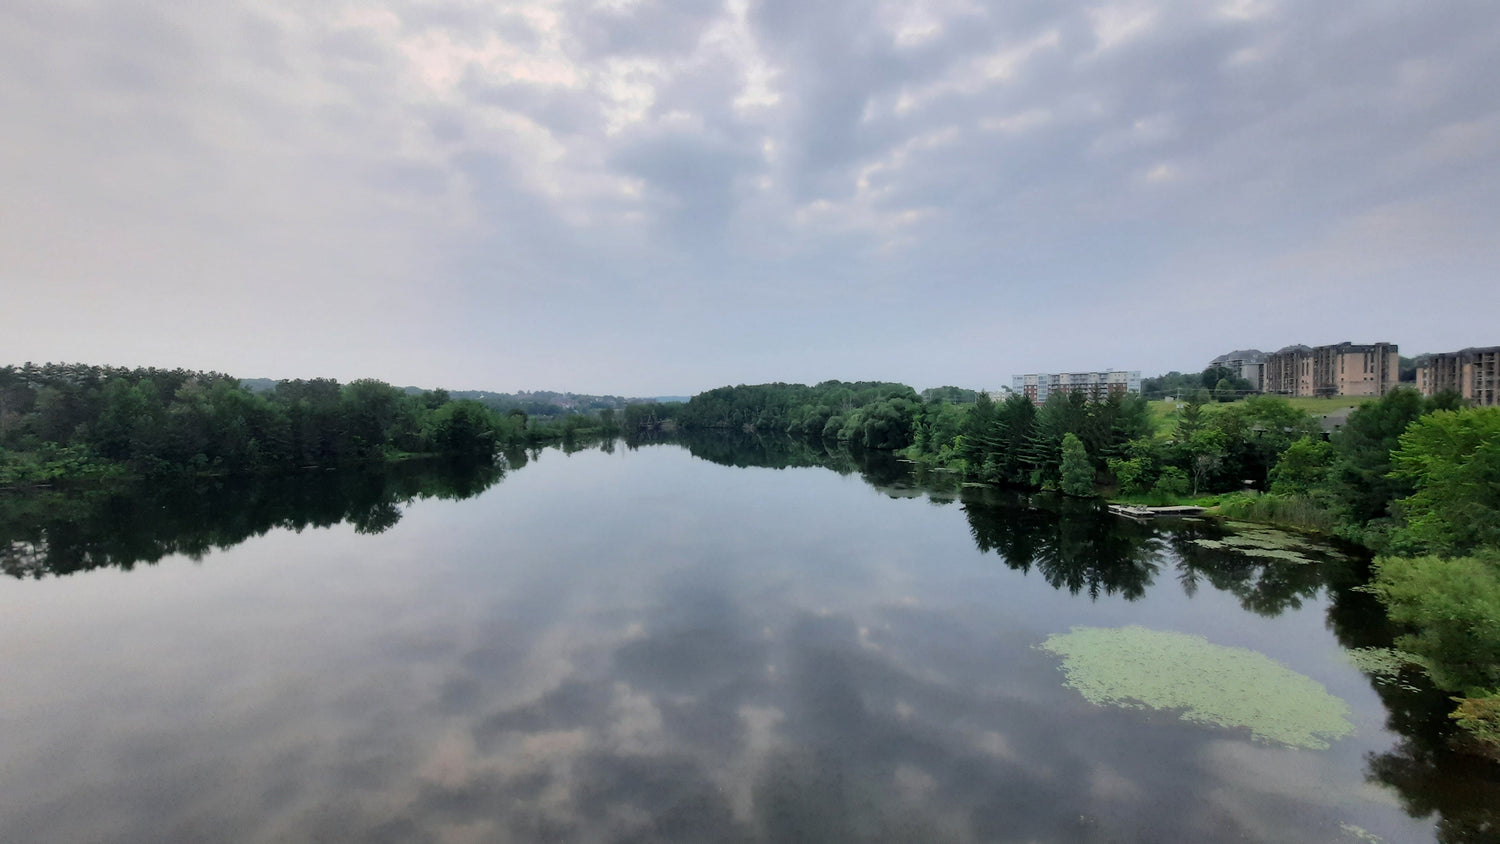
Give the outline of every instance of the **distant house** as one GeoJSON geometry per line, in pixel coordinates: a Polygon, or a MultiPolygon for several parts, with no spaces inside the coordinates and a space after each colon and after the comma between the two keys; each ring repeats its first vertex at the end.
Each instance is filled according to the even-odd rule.
{"type": "Polygon", "coordinates": [[[1263,391],[1267,354],[1259,350],[1250,349],[1248,350],[1239,350],[1214,358],[1209,364],[1209,368],[1227,368],[1239,377],[1249,381],[1255,391],[1263,391]]]}
{"type": "Polygon", "coordinates": [[[1459,351],[1432,355],[1418,365],[1416,372],[1416,387],[1423,395],[1430,396],[1446,391],[1457,392],[1465,399],[1481,406],[1500,406],[1500,346],[1478,348],[1467,348],[1459,351]]]}
{"type": "Polygon", "coordinates": [[[1399,383],[1399,353],[1397,344],[1381,342],[1364,345],[1344,343],[1315,347],[1301,345],[1289,346],[1267,356],[1264,369],[1263,392],[1296,397],[1319,396],[1380,397],[1399,383]]]}
{"type": "Polygon", "coordinates": [[[1126,371],[1106,370],[1097,372],[1058,373],[1014,375],[1012,386],[1014,392],[1025,395],[1037,404],[1045,403],[1052,393],[1087,392],[1091,398],[1098,398],[1111,394],[1139,393],[1141,388],[1141,371],[1126,371]]]}

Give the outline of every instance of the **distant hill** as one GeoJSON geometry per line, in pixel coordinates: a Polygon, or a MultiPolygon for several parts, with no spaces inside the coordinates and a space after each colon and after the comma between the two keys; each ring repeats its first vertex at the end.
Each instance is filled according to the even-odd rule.
{"type": "Polygon", "coordinates": [[[275,388],[277,382],[275,380],[266,378],[257,378],[253,379],[240,379],[240,385],[255,393],[260,393],[267,392],[275,388]]]}

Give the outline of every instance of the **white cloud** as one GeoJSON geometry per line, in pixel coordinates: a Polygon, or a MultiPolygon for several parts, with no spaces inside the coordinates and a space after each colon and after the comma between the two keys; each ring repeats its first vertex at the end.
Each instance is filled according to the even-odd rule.
{"type": "Polygon", "coordinates": [[[1019,134],[1048,125],[1055,119],[1051,110],[1044,108],[1033,108],[1005,116],[980,119],[980,128],[986,131],[1008,134],[1019,134]]]}
{"type": "Polygon", "coordinates": [[[1097,46],[1097,52],[1106,52],[1137,39],[1155,28],[1159,14],[1158,8],[1141,3],[1122,3],[1113,5],[1100,6],[1089,10],[1088,14],[1097,46]]]}

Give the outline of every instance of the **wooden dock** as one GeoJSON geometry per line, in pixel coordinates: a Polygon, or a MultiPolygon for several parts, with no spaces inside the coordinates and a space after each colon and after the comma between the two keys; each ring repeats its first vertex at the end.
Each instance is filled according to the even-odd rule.
{"type": "Polygon", "coordinates": [[[1109,504],[1108,508],[1111,513],[1133,519],[1149,519],[1159,517],[1176,517],[1196,515],[1203,512],[1203,507],[1186,505],[1172,506],[1151,506],[1116,504],[1109,504]]]}

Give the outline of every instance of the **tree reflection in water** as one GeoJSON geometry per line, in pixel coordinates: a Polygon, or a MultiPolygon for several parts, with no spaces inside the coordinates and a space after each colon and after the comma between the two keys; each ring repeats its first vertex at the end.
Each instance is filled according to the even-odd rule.
{"type": "Polygon", "coordinates": [[[213,549],[226,549],[278,527],[298,531],[349,522],[359,534],[379,534],[400,522],[402,506],[423,498],[461,499],[471,497],[498,483],[505,474],[505,462],[415,461],[387,466],[133,485],[126,487],[0,496],[0,571],[18,578],[38,578],[112,567],[128,570],[140,563],[153,563],[176,553],[198,560],[213,549]]]}
{"type": "MultiPolygon", "coordinates": [[[[1205,585],[1234,596],[1245,610],[1269,618],[1300,607],[1325,593],[1329,596],[1328,624],[1344,647],[1390,647],[1396,635],[1374,597],[1358,589],[1369,577],[1368,558],[1357,548],[1312,542],[1299,551],[1310,561],[1300,563],[1247,555],[1233,548],[1201,543],[1220,540],[1231,532],[1211,520],[1187,519],[1140,523],[1112,516],[1096,502],[992,488],[962,488],[952,474],[927,471],[884,455],[855,454],[835,446],[784,438],[699,435],[684,443],[698,457],[731,466],[824,466],[845,475],[857,472],[871,485],[895,497],[927,496],[937,505],[960,499],[974,544],[981,552],[997,554],[1010,568],[1027,573],[1035,570],[1052,587],[1095,598],[1115,594],[1132,601],[1144,597],[1164,568],[1174,569],[1177,583],[1190,598],[1205,585]]],[[[1435,817],[1438,839],[1447,843],[1500,841],[1500,765],[1455,751],[1450,745],[1452,702],[1419,676],[1405,677],[1416,691],[1370,678],[1388,711],[1387,727],[1402,738],[1391,750],[1368,757],[1367,779],[1394,790],[1412,817],[1435,817]]]]}

